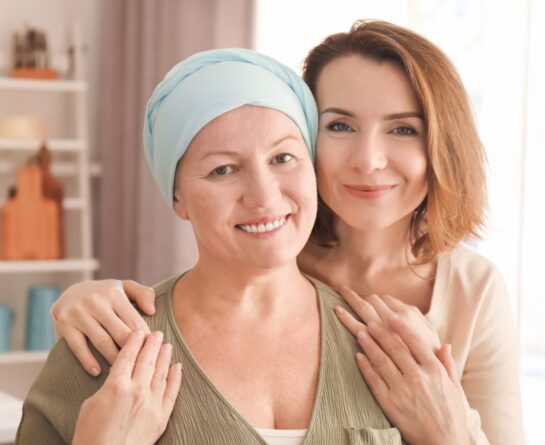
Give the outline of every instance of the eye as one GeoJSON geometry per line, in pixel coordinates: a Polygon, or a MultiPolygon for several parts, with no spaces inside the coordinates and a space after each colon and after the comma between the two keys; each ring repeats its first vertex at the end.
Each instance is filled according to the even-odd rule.
{"type": "Polygon", "coordinates": [[[276,155],[273,159],[272,163],[275,164],[281,164],[286,163],[293,159],[294,158],[291,154],[285,153],[281,153],[283,154],[276,155]]]}
{"type": "Polygon", "coordinates": [[[414,129],[409,127],[402,126],[400,127],[394,128],[392,131],[393,134],[401,136],[410,136],[415,135],[417,134],[415,130],[414,129]]]}
{"type": "Polygon", "coordinates": [[[353,129],[347,124],[343,122],[333,122],[327,126],[328,129],[335,132],[353,132],[353,129]]]}
{"type": "Polygon", "coordinates": [[[234,172],[234,168],[232,166],[224,165],[225,166],[220,166],[214,169],[210,174],[212,176],[225,176],[230,174],[234,172]]]}

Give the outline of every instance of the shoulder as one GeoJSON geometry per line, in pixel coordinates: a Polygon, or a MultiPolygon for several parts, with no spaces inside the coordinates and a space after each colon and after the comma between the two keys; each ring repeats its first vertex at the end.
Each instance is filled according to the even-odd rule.
{"type": "Polygon", "coordinates": [[[159,330],[164,331],[170,324],[170,315],[171,309],[170,300],[174,286],[180,277],[180,275],[175,275],[177,276],[170,277],[151,287],[154,289],[156,297],[155,304],[156,311],[154,315],[150,316],[145,314],[141,311],[138,311],[149,326],[151,330],[159,330]]]}
{"type": "Polygon", "coordinates": [[[309,275],[305,275],[311,282],[314,286],[319,297],[324,305],[334,307],[340,305],[344,307],[347,305],[344,300],[337,291],[334,290],[329,286],[317,278],[309,275]]]}
{"type": "Polygon", "coordinates": [[[488,296],[499,294],[507,295],[507,287],[503,277],[499,269],[493,262],[470,247],[462,244],[454,248],[451,252],[441,255],[439,259],[437,274],[437,281],[447,288],[448,292],[458,299],[469,299],[473,304],[477,304],[488,296]]]}
{"type": "Polygon", "coordinates": [[[346,330],[335,314],[334,309],[339,306],[346,310],[354,317],[359,320],[358,316],[346,302],[340,294],[329,286],[313,276],[305,275],[311,282],[315,288],[322,307],[325,312],[324,320],[332,324],[337,328],[344,331],[346,330]]]}
{"type": "Polygon", "coordinates": [[[511,304],[508,293],[506,284],[498,268],[491,261],[468,246],[460,245],[448,253],[442,254],[439,258],[431,308],[427,316],[430,322],[435,326],[443,340],[450,342],[458,342],[469,347],[470,342],[475,342],[477,337],[482,334],[500,336],[503,329],[512,324],[511,304]]]}
{"type": "Polygon", "coordinates": [[[103,370],[100,376],[95,378],[86,373],[68,346],[65,340],[61,338],[50,352],[42,370],[34,382],[25,400],[23,407],[23,416],[19,429],[18,438],[31,437],[38,432],[45,439],[40,443],[49,443],[45,438],[61,436],[65,442],[69,443],[73,434],[79,410],[82,403],[99,389],[108,374],[109,365],[93,348],[93,351],[103,370]]]}
{"type": "Polygon", "coordinates": [[[178,274],[168,278],[152,286],[155,292],[157,298],[164,298],[170,294],[175,284],[181,276],[178,274]]]}
{"type": "Polygon", "coordinates": [[[448,262],[453,272],[458,275],[469,279],[488,278],[499,278],[501,275],[496,265],[489,259],[484,256],[468,245],[464,244],[460,244],[451,251],[443,255],[443,260],[448,262]]]}

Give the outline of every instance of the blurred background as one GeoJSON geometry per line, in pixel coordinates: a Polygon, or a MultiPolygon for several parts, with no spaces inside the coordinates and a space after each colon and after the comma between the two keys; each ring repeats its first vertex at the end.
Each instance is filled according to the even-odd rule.
{"type": "MultiPolygon", "coordinates": [[[[13,213],[22,212],[39,227],[53,227],[41,251],[7,242],[7,218],[1,224],[0,295],[0,419],[8,419],[45,360],[50,326],[46,322],[48,306],[38,302],[51,301],[74,281],[104,277],[131,278],[150,285],[191,266],[195,260],[195,247],[190,227],[176,220],[164,203],[146,167],[141,142],[142,117],[146,102],[154,86],[174,63],[196,51],[220,47],[249,47],[265,52],[299,71],[307,51],[329,34],[347,30],[356,19],[373,18],[391,21],[419,32],[441,47],[455,64],[470,95],[488,158],[489,218],[485,237],[473,245],[500,267],[508,284],[520,341],[523,400],[528,444],[545,444],[541,423],[545,405],[545,283],[541,276],[542,253],[545,249],[545,132],[541,131],[545,117],[545,2],[538,0],[332,0],[0,0],[0,204],[13,213]],[[45,184],[49,176],[49,198],[44,190],[42,213],[25,208],[23,190],[38,169],[45,184]],[[47,140],[47,150],[36,156],[42,140],[47,140]]],[[[0,443],[10,441],[11,427],[0,420],[0,443]]]]}

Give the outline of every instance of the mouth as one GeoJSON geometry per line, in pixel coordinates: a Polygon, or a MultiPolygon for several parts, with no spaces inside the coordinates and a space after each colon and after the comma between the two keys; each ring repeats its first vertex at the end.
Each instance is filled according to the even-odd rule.
{"type": "Polygon", "coordinates": [[[356,197],[364,199],[375,199],[380,197],[386,194],[392,190],[397,186],[395,185],[354,185],[344,184],[344,188],[348,191],[347,192],[356,197]]]}
{"type": "Polygon", "coordinates": [[[241,224],[237,224],[235,227],[238,229],[250,234],[266,234],[274,232],[278,230],[283,226],[289,218],[291,214],[287,214],[287,215],[263,217],[254,219],[241,224]]]}

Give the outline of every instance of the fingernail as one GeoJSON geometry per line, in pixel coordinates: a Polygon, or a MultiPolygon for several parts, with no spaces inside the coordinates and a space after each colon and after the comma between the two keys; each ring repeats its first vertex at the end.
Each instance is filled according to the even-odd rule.
{"type": "Polygon", "coordinates": [[[139,328],[136,332],[136,335],[141,338],[145,336],[145,334],[144,330],[140,329],[139,328]]]}
{"type": "Polygon", "coordinates": [[[180,373],[182,369],[182,364],[180,363],[176,363],[175,365],[175,369],[177,373],[180,373]]]}
{"type": "Polygon", "coordinates": [[[337,306],[335,309],[337,313],[342,314],[344,314],[346,312],[345,309],[340,306],[337,306]]]}
{"type": "Polygon", "coordinates": [[[93,366],[90,370],[91,375],[95,377],[99,375],[100,374],[100,370],[98,368],[94,367],[93,366]]]}
{"type": "Polygon", "coordinates": [[[153,333],[153,335],[157,340],[161,341],[163,338],[163,333],[161,331],[157,331],[153,333]]]}
{"type": "Polygon", "coordinates": [[[356,357],[357,361],[361,361],[360,362],[364,360],[364,356],[361,352],[357,352],[359,353],[356,353],[356,357]]]}
{"type": "Polygon", "coordinates": [[[164,346],[165,350],[166,353],[170,353],[172,350],[172,345],[170,343],[166,343],[164,346]]]}

